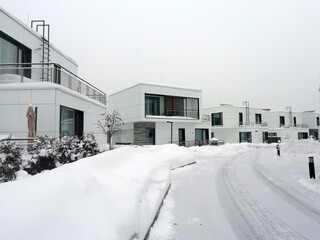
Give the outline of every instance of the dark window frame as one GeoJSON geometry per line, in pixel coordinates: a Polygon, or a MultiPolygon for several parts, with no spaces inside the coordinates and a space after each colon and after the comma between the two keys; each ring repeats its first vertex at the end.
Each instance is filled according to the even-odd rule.
{"type": "MultiPolygon", "coordinates": [[[[22,54],[21,59],[22,59],[21,62],[18,61],[17,63],[25,63],[27,64],[22,65],[20,65],[21,67],[30,68],[30,64],[27,63],[30,63],[31,63],[32,59],[32,53],[31,49],[27,47],[19,42],[2,31],[0,29],[0,38],[1,38],[8,42],[17,47],[18,51],[17,52],[17,60],[19,57],[19,51],[20,49],[22,54]]],[[[24,69],[24,76],[30,78],[31,78],[31,69],[24,69]]]]}
{"type": "Polygon", "coordinates": [[[223,112],[218,112],[214,113],[211,113],[211,125],[214,126],[223,126],[223,112]],[[215,120],[214,115],[221,115],[220,117],[220,121],[219,123],[215,123],[215,120]]]}
{"type": "Polygon", "coordinates": [[[280,124],[279,123],[280,127],[285,126],[285,116],[279,116],[279,120],[280,124]]]}
{"type": "Polygon", "coordinates": [[[62,137],[66,135],[62,135],[61,131],[62,131],[61,125],[62,117],[62,112],[63,108],[67,110],[75,112],[74,113],[74,135],[72,136],[78,136],[80,139],[83,135],[84,127],[84,112],[79,110],[62,105],[60,105],[60,110],[59,127],[59,136],[62,137]]]}
{"type": "Polygon", "coordinates": [[[252,143],[252,132],[239,132],[239,142],[241,143],[243,142],[252,143]],[[246,140],[242,141],[242,134],[245,134],[246,136],[246,140]]]}
{"type": "Polygon", "coordinates": [[[262,124],[262,114],[260,113],[256,113],[255,116],[255,120],[256,124],[262,124]]]}
{"type": "Polygon", "coordinates": [[[239,126],[242,126],[244,124],[243,119],[243,113],[241,112],[239,112],[239,126]]]}
{"type": "MultiPolygon", "coordinates": [[[[187,117],[185,116],[181,116],[172,114],[168,114],[168,111],[179,111],[182,109],[175,109],[173,105],[177,103],[177,101],[174,101],[174,99],[181,100],[186,102],[186,107],[185,105],[183,109],[183,113],[185,113],[185,111],[197,111],[197,115],[195,119],[199,119],[200,115],[200,100],[199,98],[185,97],[170,95],[155,94],[149,93],[145,93],[144,100],[145,115],[146,119],[148,115],[151,116],[149,115],[151,114],[147,114],[146,101],[146,99],[148,96],[153,97],[164,97],[164,112],[164,116],[168,117],[168,116],[181,117],[187,117]],[[197,101],[197,108],[196,110],[188,108],[188,99],[192,99],[197,101]],[[170,104],[170,109],[167,108],[167,105],[170,104]]],[[[163,115],[150,115],[152,116],[163,116],[163,115]]]]}

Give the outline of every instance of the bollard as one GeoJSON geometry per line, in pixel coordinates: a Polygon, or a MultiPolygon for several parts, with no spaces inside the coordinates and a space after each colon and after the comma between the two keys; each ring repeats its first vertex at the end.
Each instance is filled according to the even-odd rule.
{"type": "Polygon", "coordinates": [[[309,175],[311,180],[312,178],[315,179],[315,171],[314,162],[314,158],[313,156],[309,156],[309,175]]]}
{"type": "Polygon", "coordinates": [[[277,155],[280,156],[280,145],[278,143],[276,146],[277,151],[277,155]]]}

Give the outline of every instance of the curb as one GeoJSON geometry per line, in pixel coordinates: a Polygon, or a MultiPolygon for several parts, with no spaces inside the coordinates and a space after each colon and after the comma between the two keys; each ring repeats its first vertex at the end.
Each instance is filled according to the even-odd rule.
{"type": "Polygon", "coordinates": [[[175,170],[181,168],[191,165],[196,164],[196,161],[183,165],[173,168],[170,170],[175,170]]]}
{"type": "Polygon", "coordinates": [[[158,218],[161,210],[163,206],[164,201],[168,194],[171,187],[171,181],[166,192],[163,198],[156,214],[146,234],[144,238],[142,239],[147,240],[148,240],[151,229],[154,225],[158,218]]]}

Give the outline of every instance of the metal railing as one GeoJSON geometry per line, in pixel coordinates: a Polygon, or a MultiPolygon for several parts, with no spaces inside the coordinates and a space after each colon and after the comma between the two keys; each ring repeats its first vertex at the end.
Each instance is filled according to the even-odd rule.
{"type": "Polygon", "coordinates": [[[50,82],[64,86],[83,95],[87,96],[102,103],[102,104],[106,105],[106,93],[99,89],[94,86],[58,64],[54,63],[5,63],[0,64],[0,80],[13,79],[21,81],[19,82],[32,81],[41,81],[50,82]]]}
{"type": "Polygon", "coordinates": [[[257,123],[253,121],[249,121],[251,122],[243,122],[241,123],[243,124],[239,123],[239,126],[250,127],[266,127],[268,126],[266,122],[257,123]]]}
{"type": "Polygon", "coordinates": [[[172,143],[177,145],[180,146],[190,147],[194,146],[198,146],[209,145],[209,140],[196,140],[192,141],[173,141],[172,143]]]}
{"type": "Polygon", "coordinates": [[[166,110],[166,116],[173,116],[184,117],[188,117],[192,118],[199,119],[199,111],[197,110],[166,110]]]}

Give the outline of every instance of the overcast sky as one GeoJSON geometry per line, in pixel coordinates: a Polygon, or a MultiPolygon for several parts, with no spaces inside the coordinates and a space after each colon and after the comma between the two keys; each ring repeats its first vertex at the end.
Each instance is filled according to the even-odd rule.
{"type": "Polygon", "coordinates": [[[294,111],[319,110],[320,56],[320,0],[147,0],[143,1],[129,0],[27,0],[1,0],[0,6],[25,23],[35,19],[44,19],[51,27],[50,39],[53,44],[77,62],[79,66],[79,75],[108,94],[115,92],[141,82],[161,83],[203,90],[203,107],[209,107],[224,103],[241,106],[243,101],[249,101],[251,107],[266,107],[275,110],[283,110],[290,105],[294,111]]]}

